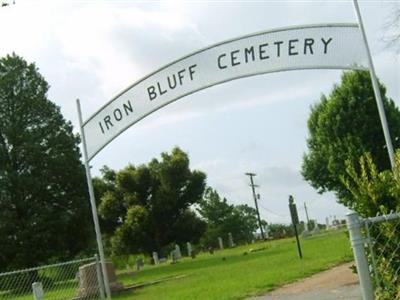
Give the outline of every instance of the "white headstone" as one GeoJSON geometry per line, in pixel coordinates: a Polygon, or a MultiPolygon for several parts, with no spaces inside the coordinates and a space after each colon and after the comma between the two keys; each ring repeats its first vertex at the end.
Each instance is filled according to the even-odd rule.
{"type": "Polygon", "coordinates": [[[315,233],[319,233],[319,228],[317,220],[315,220],[314,223],[314,227],[313,232],[315,233]]]}
{"type": "Polygon", "coordinates": [[[173,264],[177,263],[178,259],[177,256],[177,252],[175,248],[174,250],[172,250],[170,254],[171,256],[172,264],[173,264]]]}
{"type": "Polygon", "coordinates": [[[187,247],[188,257],[191,257],[192,253],[192,247],[190,242],[187,242],[187,247]]]}
{"type": "Polygon", "coordinates": [[[233,237],[231,233],[228,233],[228,237],[229,247],[231,247],[231,248],[235,246],[233,239],[233,237]]]}
{"type": "Polygon", "coordinates": [[[152,254],[155,266],[156,265],[160,264],[159,263],[158,254],[157,252],[153,252],[152,254]]]}
{"type": "Polygon", "coordinates": [[[223,241],[221,237],[218,237],[219,248],[222,250],[224,249],[223,245],[223,241]]]}
{"type": "Polygon", "coordinates": [[[329,219],[330,218],[326,217],[326,224],[327,230],[330,226],[329,219]]]}
{"type": "Polygon", "coordinates": [[[33,294],[35,300],[42,300],[44,296],[43,286],[41,282],[35,282],[31,284],[33,285],[32,286],[33,294]]]}
{"type": "Polygon", "coordinates": [[[177,259],[181,259],[182,257],[181,251],[179,245],[177,244],[175,245],[176,257],[177,259]]]}
{"type": "Polygon", "coordinates": [[[265,225],[265,235],[266,239],[269,239],[269,226],[267,225],[265,225]]]}
{"type": "Polygon", "coordinates": [[[139,271],[141,267],[142,268],[144,266],[144,262],[142,258],[137,258],[136,261],[136,270],[139,271]]]}

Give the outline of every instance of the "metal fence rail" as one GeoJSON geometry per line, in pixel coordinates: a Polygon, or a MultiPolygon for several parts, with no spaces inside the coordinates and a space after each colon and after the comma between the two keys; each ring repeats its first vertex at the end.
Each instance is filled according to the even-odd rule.
{"type": "Polygon", "coordinates": [[[392,213],[385,215],[362,219],[355,213],[347,215],[348,225],[362,293],[364,300],[376,299],[383,300],[400,300],[400,213],[392,213]]]}
{"type": "Polygon", "coordinates": [[[38,300],[45,300],[49,299],[54,300],[71,299],[101,299],[101,285],[97,284],[102,281],[100,281],[99,263],[96,256],[94,257],[38,267],[3,273],[0,273],[0,300],[29,300],[33,299],[38,300]],[[82,271],[79,267],[89,266],[89,270],[92,264],[95,271],[82,271]]]}

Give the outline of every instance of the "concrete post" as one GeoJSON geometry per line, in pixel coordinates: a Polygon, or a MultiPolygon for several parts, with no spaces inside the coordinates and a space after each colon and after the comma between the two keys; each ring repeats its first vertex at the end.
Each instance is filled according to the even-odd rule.
{"type": "Polygon", "coordinates": [[[357,213],[350,213],[346,215],[347,221],[347,225],[350,235],[351,243],[353,251],[357,269],[363,300],[374,300],[374,293],[370,275],[369,270],[367,259],[365,253],[364,245],[366,240],[361,233],[361,229],[362,223],[357,213]]]}

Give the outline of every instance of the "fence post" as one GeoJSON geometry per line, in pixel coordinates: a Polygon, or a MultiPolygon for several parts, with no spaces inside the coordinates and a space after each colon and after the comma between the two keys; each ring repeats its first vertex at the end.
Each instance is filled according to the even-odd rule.
{"type": "Polygon", "coordinates": [[[96,271],[98,283],[99,285],[100,299],[104,300],[105,299],[105,295],[104,282],[102,279],[100,264],[100,262],[97,254],[95,254],[96,271]]]}
{"type": "Polygon", "coordinates": [[[348,229],[350,234],[350,238],[355,260],[359,279],[363,300],[374,300],[374,294],[367,259],[365,255],[365,251],[364,247],[365,241],[361,233],[361,229],[362,223],[357,213],[353,212],[346,215],[348,229]]]}

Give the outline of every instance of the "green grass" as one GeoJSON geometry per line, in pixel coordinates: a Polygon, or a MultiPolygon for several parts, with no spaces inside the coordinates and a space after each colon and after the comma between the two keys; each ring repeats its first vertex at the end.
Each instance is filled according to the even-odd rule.
{"type": "MultiPolygon", "coordinates": [[[[118,272],[118,280],[126,286],[154,281],[169,278],[180,275],[186,275],[182,278],[175,279],[113,295],[113,300],[160,300],[167,299],[178,300],[197,299],[206,300],[243,299],[250,296],[264,293],[279,286],[299,279],[329,268],[342,262],[353,260],[347,233],[343,231],[336,232],[326,233],[301,240],[303,251],[303,260],[298,259],[296,244],[294,239],[264,242],[215,252],[212,256],[207,253],[200,255],[195,259],[187,258],[182,259],[178,264],[172,265],[167,263],[157,266],[148,266],[133,275],[118,272]],[[250,253],[249,249],[260,250],[250,253]],[[248,255],[242,255],[245,251],[248,255]]],[[[70,299],[75,295],[78,284],[76,280],[71,280],[60,283],[51,290],[45,290],[45,299],[70,299]]],[[[0,299],[24,300],[33,299],[30,291],[25,295],[18,296],[4,295],[0,299]]]]}
{"type": "Polygon", "coordinates": [[[286,239],[277,241],[258,243],[217,252],[213,255],[207,254],[200,255],[195,259],[185,258],[175,265],[166,264],[146,268],[134,275],[119,275],[119,280],[126,285],[141,283],[178,275],[188,275],[183,278],[169,281],[123,293],[113,296],[113,299],[120,300],[135,299],[133,300],[192,299],[206,300],[241,299],[263,293],[276,287],[299,279],[329,268],[339,263],[352,260],[352,255],[348,238],[345,232],[341,231],[313,237],[302,241],[304,259],[300,260],[297,255],[295,239],[286,239]],[[251,248],[256,249],[266,248],[264,250],[242,255],[251,248]]]}

